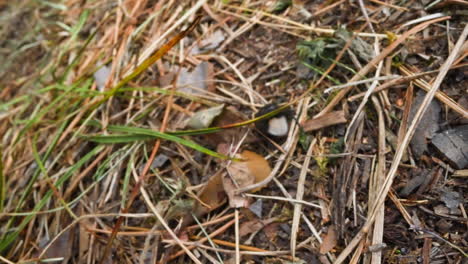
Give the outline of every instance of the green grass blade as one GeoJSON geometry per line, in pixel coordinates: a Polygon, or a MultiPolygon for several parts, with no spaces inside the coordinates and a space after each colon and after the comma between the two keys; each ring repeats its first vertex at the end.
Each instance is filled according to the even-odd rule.
{"type": "Polygon", "coordinates": [[[88,136],[84,137],[91,141],[103,144],[112,144],[129,143],[137,141],[141,141],[148,140],[153,138],[155,137],[144,135],[135,134],[131,135],[104,135],[88,136]]]}
{"type": "MultiPolygon", "coordinates": [[[[291,104],[284,104],[276,109],[263,115],[249,120],[220,127],[213,127],[195,130],[186,130],[182,131],[168,132],[168,134],[179,136],[194,135],[196,135],[214,133],[221,131],[225,129],[239,127],[248,125],[259,121],[265,119],[272,117],[288,108],[291,104]]],[[[112,125],[108,127],[111,129],[112,125]]]]}
{"type": "Polygon", "coordinates": [[[131,142],[130,140],[137,141],[135,140],[149,139],[140,136],[146,136],[163,139],[181,144],[196,150],[211,156],[222,159],[232,159],[225,155],[220,154],[214,151],[208,149],[192,141],[181,138],[177,136],[172,135],[165,133],[163,133],[149,129],[132,127],[122,126],[109,126],[109,130],[120,133],[125,133],[129,135],[117,135],[103,136],[105,135],[87,137],[89,140],[102,143],[125,143],[123,142],[118,142],[118,140],[129,140],[124,142],[131,142]]]}
{"type": "MultiPolygon", "coordinates": [[[[324,75],[324,71],[312,65],[305,62],[302,62],[302,64],[321,75],[324,75]]],[[[326,75],[326,78],[331,81],[336,85],[340,85],[341,83],[339,81],[332,77],[328,75],[326,75]]]]}
{"type": "MultiPolygon", "coordinates": [[[[44,164],[41,159],[39,154],[37,150],[37,133],[35,137],[33,140],[32,144],[31,144],[33,156],[37,164],[39,169],[43,175],[43,176],[47,181],[52,182],[52,181],[49,176],[49,174],[44,164]]],[[[62,204],[65,209],[72,217],[76,219],[77,218],[68,205],[63,199],[61,196],[59,199],[61,204],[62,204]]]]}
{"type": "MultiPolygon", "coordinates": [[[[36,183],[36,179],[37,179],[41,171],[39,168],[37,168],[31,178],[28,182],[26,187],[24,188],[22,193],[19,199],[16,204],[15,211],[16,212],[17,212],[22,208],[23,204],[30,193],[34,184],[36,183]]],[[[68,123],[69,122],[63,122],[62,124],[57,131],[54,137],[51,141],[42,159],[42,163],[44,163],[49,157],[56,145],[58,140],[62,133],[68,123]]],[[[13,224],[15,217],[11,217],[8,221],[6,225],[4,226],[4,230],[8,230],[11,225],[13,224]]],[[[5,234],[2,234],[2,239],[3,239],[5,234]]]]}
{"type": "Polygon", "coordinates": [[[123,87],[132,80],[138,76],[149,67],[162,57],[174,46],[183,38],[189,34],[195,27],[201,19],[201,17],[197,17],[187,29],[179,33],[165,44],[152,55],[146,59],[139,65],[128,75],[126,76],[113,87],[108,94],[93,107],[96,108],[115,94],[119,89],[123,87]]]}
{"type": "MultiPolygon", "coordinates": [[[[101,152],[104,146],[97,146],[92,150],[88,153],[75,164],[63,175],[59,178],[55,184],[55,187],[58,188],[73,175],[79,169],[84,165],[96,155],[101,152]]],[[[18,236],[33,218],[36,215],[32,214],[25,217],[21,222],[14,230],[14,231],[10,233],[3,237],[0,241],[0,252],[3,252],[10,244],[16,240],[18,236]]],[[[53,193],[50,189],[36,205],[33,210],[33,212],[37,212],[41,210],[42,207],[46,205],[49,201],[53,193]]],[[[10,230],[6,230],[7,232],[10,230]]]]}

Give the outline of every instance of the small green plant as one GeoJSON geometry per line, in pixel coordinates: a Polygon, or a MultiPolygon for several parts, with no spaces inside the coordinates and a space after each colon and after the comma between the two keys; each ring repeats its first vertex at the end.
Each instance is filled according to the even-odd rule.
{"type": "Polygon", "coordinates": [[[274,13],[279,13],[285,10],[290,6],[292,5],[292,0],[280,0],[278,1],[277,1],[272,11],[274,13]]]}
{"type": "Polygon", "coordinates": [[[300,60],[304,65],[313,71],[318,74],[322,74],[324,70],[331,64],[333,60],[336,56],[336,51],[339,45],[336,39],[330,38],[318,38],[313,40],[303,41],[299,42],[296,46],[296,50],[300,60]]]}

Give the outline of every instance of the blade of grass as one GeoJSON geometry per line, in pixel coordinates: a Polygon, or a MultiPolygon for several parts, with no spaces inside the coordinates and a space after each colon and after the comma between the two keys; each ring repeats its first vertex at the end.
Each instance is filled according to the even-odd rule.
{"type": "MultiPolygon", "coordinates": [[[[84,44],[77,53],[77,55],[71,63],[67,66],[61,79],[62,81],[66,79],[70,71],[79,61],[89,45],[91,41],[92,41],[99,31],[102,25],[104,25],[107,20],[108,20],[110,16],[105,16],[107,17],[103,18],[97,27],[93,32],[86,40],[84,44]]],[[[83,23],[88,16],[89,14],[88,10],[85,10],[80,18],[80,23],[82,18],[83,19],[83,23]]],[[[73,32],[79,33],[81,29],[81,27],[76,28],[78,29],[73,29],[73,32]]],[[[112,58],[108,59],[111,60],[112,58]]]]}
{"type": "Polygon", "coordinates": [[[107,95],[94,106],[94,108],[98,107],[101,104],[106,101],[115,94],[118,90],[124,86],[139,75],[158,60],[164,55],[183,38],[189,34],[198,24],[201,19],[201,16],[198,16],[187,29],[179,33],[159,49],[151,56],[145,60],[136,68],[128,75],[121,80],[117,85],[113,87],[107,95]]]}
{"type": "MultiPolygon", "coordinates": [[[[82,83],[77,83],[67,88],[64,88],[64,92],[58,96],[50,103],[45,107],[41,109],[38,113],[30,117],[30,118],[26,124],[20,132],[16,138],[14,142],[15,146],[26,132],[43,118],[46,114],[50,112],[57,107],[58,109],[60,105],[62,105],[67,104],[67,100],[64,100],[66,97],[68,95],[77,88],[82,86],[79,85],[82,83]]],[[[85,82],[84,86],[85,85],[90,85],[90,82],[85,82]]]]}
{"type": "MultiPolygon", "coordinates": [[[[321,75],[324,75],[324,71],[323,70],[316,67],[312,65],[305,62],[302,62],[302,64],[306,66],[308,68],[317,73],[321,75]]],[[[339,81],[332,77],[328,75],[326,75],[326,78],[331,81],[337,85],[342,84],[339,81]]]]}
{"type": "Polygon", "coordinates": [[[163,133],[149,129],[132,127],[122,126],[112,126],[112,130],[117,132],[130,134],[128,135],[106,135],[92,136],[88,137],[89,140],[102,143],[123,143],[117,140],[127,140],[126,142],[131,142],[129,140],[133,140],[149,139],[148,136],[153,138],[158,138],[178,143],[186,146],[211,156],[222,159],[233,159],[229,157],[208,149],[192,141],[187,140],[176,136],[165,133],[163,133]],[[148,137],[140,137],[142,136],[146,136],[148,137]]]}
{"type": "Polygon", "coordinates": [[[152,139],[155,137],[151,136],[150,136],[138,134],[134,134],[132,135],[105,135],[89,136],[85,136],[85,138],[93,142],[95,142],[103,144],[112,144],[129,143],[137,141],[142,141],[152,139]]]}
{"type": "Polygon", "coordinates": [[[61,195],[58,191],[53,184],[52,180],[49,176],[48,172],[43,163],[37,150],[37,133],[35,137],[33,140],[32,144],[31,144],[33,156],[37,164],[39,169],[43,175],[43,176],[47,182],[50,188],[54,193],[56,197],[65,209],[74,219],[78,218],[72,211],[61,195]]]}
{"type": "MultiPolygon", "coordinates": [[[[133,134],[150,135],[146,133],[157,133],[164,139],[171,140],[168,136],[180,136],[199,135],[204,134],[215,133],[221,131],[225,129],[239,127],[251,124],[264,119],[274,116],[288,108],[291,104],[286,104],[281,106],[276,109],[261,116],[245,121],[231,124],[220,127],[212,127],[203,129],[193,130],[189,130],[170,132],[162,133],[147,129],[124,126],[112,125],[108,126],[109,131],[121,133],[129,133],[133,134]],[[165,136],[167,138],[164,138],[161,136],[165,136]],[[144,133],[140,133],[144,131],[144,133]]],[[[101,140],[103,144],[107,139],[104,139],[105,136],[91,136],[87,138],[95,140],[101,140]]],[[[119,138],[124,135],[118,135],[118,138],[116,135],[116,143],[131,142],[129,141],[124,141],[126,138],[119,138]],[[117,141],[121,139],[123,142],[117,142],[117,141]]],[[[87,124],[94,126],[101,127],[97,121],[91,121],[87,124]]],[[[158,135],[154,134],[152,135],[158,138],[158,135]]],[[[139,138],[134,140],[140,140],[139,138]]],[[[143,140],[143,138],[140,139],[143,140]]],[[[111,141],[111,139],[108,140],[111,141]]]]}
{"type": "MultiPolygon", "coordinates": [[[[87,162],[105,147],[101,145],[96,147],[89,152],[68,170],[65,174],[60,177],[54,185],[57,189],[59,187],[66,181],[79,169],[87,162]]],[[[35,214],[32,214],[25,217],[17,227],[15,227],[14,232],[8,233],[9,230],[5,230],[7,234],[0,240],[0,252],[2,252],[9,247],[12,242],[14,242],[20,233],[35,216],[35,214]]],[[[53,191],[49,190],[38,203],[34,206],[33,212],[37,212],[50,201],[53,191]]]]}
{"type": "MultiPolygon", "coordinates": [[[[261,116],[245,121],[237,123],[230,124],[220,127],[212,127],[203,129],[193,130],[188,130],[171,132],[167,132],[168,134],[180,136],[207,134],[221,131],[225,129],[239,127],[248,125],[264,119],[268,119],[268,118],[272,117],[288,108],[291,104],[292,103],[288,103],[281,106],[276,109],[261,116]]],[[[115,127],[113,126],[109,126],[109,129],[113,129],[115,127]]]]}
{"type": "MultiPolygon", "coordinates": [[[[84,10],[81,14],[76,24],[72,27],[69,29],[70,36],[66,42],[60,50],[60,52],[57,57],[57,63],[61,63],[62,57],[70,51],[70,47],[73,47],[72,43],[77,39],[79,33],[84,26],[87,18],[88,18],[89,14],[89,10],[84,10]]],[[[78,58],[75,58],[71,65],[69,65],[59,79],[59,83],[63,83],[67,76],[69,71],[73,64],[73,62],[76,62],[78,58]]],[[[52,73],[53,76],[55,76],[55,71],[60,67],[57,67],[52,73]]],[[[84,45],[87,46],[87,44],[84,45]]]]}
{"type": "Polygon", "coordinates": [[[121,191],[121,197],[122,195],[121,204],[121,209],[125,208],[125,205],[127,201],[128,197],[128,192],[130,185],[131,171],[134,166],[135,160],[135,156],[137,152],[133,152],[130,156],[129,162],[127,163],[121,191]]]}
{"type": "MultiPolygon", "coordinates": [[[[18,212],[22,207],[24,202],[31,192],[33,186],[36,182],[36,180],[38,177],[41,171],[39,168],[37,168],[28,182],[26,187],[24,189],[17,203],[15,208],[15,212],[18,212]]],[[[42,163],[43,163],[49,158],[52,151],[56,145],[59,137],[65,128],[68,122],[64,122],[59,128],[56,133],[49,145],[42,159],[42,163]]],[[[8,221],[4,228],[4,230],[8,230],[13,223],[15,218],[16,217],[11,217],[8,221]]],[[[2,235],[1,239],[5,238],[6,233],[2,235]]]]}

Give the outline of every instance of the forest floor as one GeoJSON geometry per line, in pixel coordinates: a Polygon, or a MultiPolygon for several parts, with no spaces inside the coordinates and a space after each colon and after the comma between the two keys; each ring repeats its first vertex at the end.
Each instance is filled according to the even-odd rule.
{"type": "Polygon", "coordinates": [[[251,1],[207,0],[174,1],[140,0],[73,0],[51,1],[0,1],[0,263],[378,263],[467,263],[468,255],[468,180],[468,47],[467,2],[460,0],[309,1],[297,0],[251,1]]]}

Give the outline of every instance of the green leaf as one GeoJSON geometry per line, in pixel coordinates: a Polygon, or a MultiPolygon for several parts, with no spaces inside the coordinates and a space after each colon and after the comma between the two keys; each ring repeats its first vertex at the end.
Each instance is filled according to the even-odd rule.
{"type": "Polygon", "coordinates": [[[313,60],[316,60],[320,55],[324,53],[326,46],[326,44],[324,40],[320,38],[312,41],[303,41],[298,44],[296,48],[300,57],[304,59],[309,58],[313,60]]]}
{"type": "Polygon", "coordinates": [[[274,13],[279,13],[285,10],[290,6],[292,5],[292,0],[280,0],[276,2],[275,6],[272,11],[274,13]]]}

